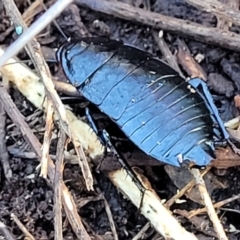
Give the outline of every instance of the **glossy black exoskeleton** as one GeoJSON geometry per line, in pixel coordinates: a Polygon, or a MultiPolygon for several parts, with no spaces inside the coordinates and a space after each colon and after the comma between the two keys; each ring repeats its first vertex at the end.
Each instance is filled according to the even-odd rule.
{"type": "Polygon", "coordinates": [[[64,43],[57,53],[57,58],[70,82],[78,89],[85,98],[97,106],[100,110],[111,118],[134,144],[147,154],[160,161],[171,165],[178,166],[185,160],[191,161],[200,166],[208,165],[214,157],[214,140],[227,140],[229,136],[220,117],[216,107],[205,83],[199,79],[193,79],[187,82],[174,70],[164,62],[141,50],[118,41],[99,38],[84,38],[64,43]]]}

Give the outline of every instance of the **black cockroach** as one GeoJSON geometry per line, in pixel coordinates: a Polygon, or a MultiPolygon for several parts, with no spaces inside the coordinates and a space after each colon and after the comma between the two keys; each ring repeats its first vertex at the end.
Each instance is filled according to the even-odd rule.
{"type": "Polygon", "coordinates": [[[220,117],[206,84],[200,79],[196,78],[187,82],[174,70],[164,62],[137,48],[124,44],[120,41],[111,40],[103,38],[84,38],[64,43],[57,52],[57,59],[60,63],[66,76],[87,100],[94,104],[114,121],[130,140],[145,153],[158,160],[177,167],[186,160],[193,162],[199,166],[206,166],[214,157],[215,141],[228,140],[229,136],[220,117]]]}

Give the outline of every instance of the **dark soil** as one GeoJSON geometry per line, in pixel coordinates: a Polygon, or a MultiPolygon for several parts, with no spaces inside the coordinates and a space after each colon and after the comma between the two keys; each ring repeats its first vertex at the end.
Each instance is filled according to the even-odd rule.
{"type": "MultiPolygon", "coordinates": [[[[19,157],[12,149],[10,156],[10,163],[13,173],[13,177],[9,183],[4,176],[3,170],[1,170],[0,199],[0,220],[6,224],[17,239],[24,239],[24,235],[10,218],[10,214],[14,213],[37,240],[53,239],[54,233],[53,208],[53,192],[50,184],[39,176],[39,170],[35,170],[39,163],[35,158],[19,157]]],[[[152,35],[153,29],[127,21],[115,18],[72,5],[61,14],[57,21],[59,25],[67,36],[72,37],[91,36],[102,36],[121,40],[145,50],[161,58],[161,53],[152,35]]],[[[209,78],[209,85],[215,98],[223,120],[227,121],[239,114],[239,110],[234,106],[234,96],[240,91],[240,54],[230,51],[190,40],[182,37],[194,57],[200,53],[205,57],[200,64],[209,78]]],[[[132,239],[147,222],[143,216],[138,217],[137,210],[130,202],[123,197],[103,174],[94,172],[96,179],[96,187],[104,193],[113,214],[119,238],[123,240],[132,239]]],[[[157,12],[178,18],[187,19],[208,26],[216,26],[217,19],[209,13],[204,13],[180,0],[149,0],[151,11],[157,12]]],[[[93,235],[99,235],[104,239],[113,239],[106,233],[111,232],[103,201],[93,201],[78,210],[89,233],[93,235]]],[[[176,193],[176,188],[162,166],[152,168],[143,168],[144,172],[162,199],[168,199],[176,193]]],[[[97,193],[90,193],[85,190],[79,166],[67,164],[64,171],[64,180],[71,191],[77,204],[81,197],[91,196],[96,197],[97,193]]],[[[220,188],[213,191],[211,197],[216,202],[240,193],[240,185],[239,168],[235,167],[227,170],[224,176],[219,178],[228,186],[224,189],[220,188]]],[[[52,55],[52,49],[60,46],[64,39],[53,24],[47,29],[48,33],[38,39],[43,47],[46,58],[52,55]]],[[[15,126],[11,126],[12,122],[8,118],[7,122],[6,143],[9,148],[32,152],[25,142],[20,132],[15,126]]],[[[9,31],[10,22],[0,2],[0,44],[10,44],[17,37],[14,31],[9,31]]],[[[37,110],[16,90],[12,90],[11,95],[22,114],[27,117],[37,110]]],[[[240,212],[221,211],[222,221],[227,230],[231,224],[240,231],[240,212]]],[[[41,113],[28,123],[42,142],[44,131],[45,121],[41,113]]],[[[171,209],[180,208],[189,211],[200,206],[187,198],[187,202],[181,205],[174,205],[171,209]]],[[[76,239],[70,225],[66,221],[63,228],[65,239],[76,239]]],[[[171,50],[175,49],[175,40],[179,37],[172,34],[165,34],[165,39],[171,50]]],[[[193,232],[200,237],[200,231],[196,230],[187,219],[181,218],[181,222],[186,229],[193,232]]],[[[27,9],[29,0],[17,0],[16,3],[22,13],[27,9]]],[[[55,63],[48,63],[54,75],[64,80],[64,76],[55,70],[59,69],[55,63]]],[[[142,8],[146,7],[148,1],[139,1],[123,0],[126,2],[142,8]]],[[[240,211],[239,199],[223,207],[240,211]]],[[[143,239],[155,239],[156,234],[154,229],[149,229],[143,239]]],[[[240,239],[240,233],[228,233],[229,239],[240,239]]],[[[51,148],[51,153],[55,155],[56,145],[56,139],[51,148]]],[[[19,56],[23,59],[28,59],[24,50],[19,56]]],[[[239,32],[239,28],[233,26],[232,31],[239,32]]],[[[208,235],[200,239],[210,239],[208,235]]]]}

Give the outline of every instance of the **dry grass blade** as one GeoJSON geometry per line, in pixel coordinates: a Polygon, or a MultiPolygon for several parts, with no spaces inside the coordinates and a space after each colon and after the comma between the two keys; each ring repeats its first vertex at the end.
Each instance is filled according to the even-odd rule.
{"type": "Polygon", "coordinates": [[[61,240],[63,239],[62,222],[62,206],[61,191],[62,187],[61,184],[61,180],[63,177],[63,168],[64,152],[66,141],[67,140],[65,132],[61,131],[60,131],[58,143],[57,147],[56,162],[55,172],[54,183],[54,220],[55,228],[54,226],[55,232],[55,240],[61,240]]]}
{"type": "MultiPolygon", "coordinates": [[[[225,205],[240,198],[240,194],[236,195],[229,198],[214,204],[214,206],[213,204],[214,208],[220,208],[225,205]]],[[[205,207],[200,209],[194,210],[192,210],[189,214],[188,218],[192,218],[192,217],[203,213],[207,211],[207,208],[205,207]]]]}
{"type": "Polygon", "coordinates": [[[46,119],[46,129],[44,135],[43,146],[42,150],[41,169],[40,176],[44,177],[42,178],[47,178],[48,165],[49,151],[51,141],[53,122],[53,116],[54,110],[52,102],[48,100],[47,114],[46,119]]]}
{"type": "Polygon", "coordinates": [[[148,223],[144,225],[144,226],[132,240],[144,239],[143,238],[145,233],[150,227],[150,223],[148,221],[148,223]]]}

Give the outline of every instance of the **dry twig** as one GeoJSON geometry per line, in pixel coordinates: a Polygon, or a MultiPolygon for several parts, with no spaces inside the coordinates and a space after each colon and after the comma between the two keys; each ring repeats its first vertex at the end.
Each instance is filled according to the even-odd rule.
{"type": "Polygon", "coordinates": [[[41,161],[41,169],[40,176],[44,177],[42,178],[47,178],[48,164],[49,152],[51,140],[52,131],[53,123],[53,116],[54,110],[53,105],[51,100],[48,100],[47,108],[46,125],[44,136],[41,161]]]}
{"type": "Polygon", "coordinates": [[[102,195],[102,198],[104,202],[105,208],[109,221],[111,230],[112,230],[114,240],[118,240],[119,239],[118,236],[116,229],[116,228],[113,218],[111,210],[107,201],[104,195],[102,195]]]}
{"type": "MultiPolygon", "coordinates": [[[[225,205],[240,198],[240,194],[238,194],[238,195],[230,197],[230,198],[223,200],[217,203],[213,204],[213,207],[217,209],[218,208],[220,208],[225,205]]],[[[203,213],[207,211],[207,208],[205,207],[200,209],[190,211],[189,214],[188,218],[192,218],[192,217],[203,213]]]]}
{"type": "Polygon", "coordinates": [[[11,219],[15,222],[20,229],[29,240],[35,240],[35,239],[29,232],[25,227],[20,221],[15,214],[12,213],[11,215],[11,219]]]}
{"type": "Polygon", "coordinates": [[[42,0],[37,0],[33,2],[32,2],[30,6],[28,8],[23,14],[22,17],[26,25],[29,26],[29,25],[33,19],[34,17],[35,16],[40,13],[43,9],[42,2],[42,0]]]}
{"type": "Polygon", "coordinates": [[[198,169],[192,169],[191,171],[194,177],[199,190],[201,196],[205,204],[208,214],[208,215],[212,222],[217,235],[219,239],[224,240],[228,240],[228,239],[222,225],[221,224],[213,206],[211,199],[207,191],[205,183],[198,169]]]}
{"type": "Polygon", "coordinates": [[[139,231],[137,235],[134,236],[132,240],[135,240],[144,239],[144,235],[146,231],[150,228],[150,223],[149,222],[145,224],[143,228],[139,231]]]}
{"type": "Polygon", "coordinates": [[[66,134],[62,131],[60,131],[60,133],[57,147],[56,164],[55,170],[54,185],[54,218],[55,228],[54,226],[55,232],[55,240],[61,240],[63,239],[62,232],[62,206],[61,191],[62,187],[61,185],[63,177],[62,175],[63,169],[64,152],[66,140],[66,134]]]}

